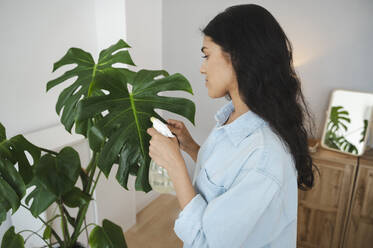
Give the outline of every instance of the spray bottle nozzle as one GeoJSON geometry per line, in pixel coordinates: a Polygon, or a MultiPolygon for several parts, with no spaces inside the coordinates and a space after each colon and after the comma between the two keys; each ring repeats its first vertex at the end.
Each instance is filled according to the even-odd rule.
{"type": "Polygon", "coordinates": [[[163,135],[167,137],[175,137],[167,126],[167,125],[163,123],[163,122],[158,119],[154,117],[151,117],[150,119],[153,124],[153,127],[159,132],[163,135]]]}

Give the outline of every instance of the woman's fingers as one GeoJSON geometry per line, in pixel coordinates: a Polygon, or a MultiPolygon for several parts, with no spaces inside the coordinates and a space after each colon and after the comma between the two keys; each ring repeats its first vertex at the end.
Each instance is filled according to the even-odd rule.
{"type": "Polygon", "coordinates": [[[177,128],[175,128],[175,127],[168,124],[169,125],[167,125],[171,132],[177,135],[179,135],[181,130],[177,128]]]}
{"type": "Polygon", "coordinates": [[[168,124],[171,124],[169,125],[173,126],[177,128],[182,128],[182,123],[179,121],[171,119],[169,119],[167,120],[168,124]]]}

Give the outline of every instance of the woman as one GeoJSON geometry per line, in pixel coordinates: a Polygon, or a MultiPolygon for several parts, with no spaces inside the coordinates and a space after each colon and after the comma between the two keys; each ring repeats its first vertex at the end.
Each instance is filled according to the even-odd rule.
{"type": "Polygon", "coordinates": [[[177,138],[168,138],[161,135],[153,128],[149,128],[148,132],[152,137],[150,141],[149,155],[159,165],[166,168],[171,179],[182,211],[175,222],[174,231],[184,243],[184,247],[277,247],[281,248],[296,247],[297,219],[297,189],[308,189],[313,186],[314,178],[311,159],[307,143],[308,134],[305,127],[305,117],[311,117],[302,94],[300,82],[293,69],[291,44],[279,24],[267,10],[257,5],[249,4],[230,7],[210,21],[202,31],[204,35],[202,51],[205,59],[199,71],[206,76],[206,87],[211,98],[227,97],[230,101],[215,114],[216,125],[201,148],[193,139],[181,121],[168,119],[168,126],[177,138]],[[195,182],[191,183],[180,149],[184,150],[197,162],[195,182]]]}

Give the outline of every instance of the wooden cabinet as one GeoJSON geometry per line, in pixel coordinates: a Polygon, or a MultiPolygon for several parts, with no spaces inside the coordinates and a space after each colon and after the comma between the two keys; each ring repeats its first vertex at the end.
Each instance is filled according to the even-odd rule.
{"type": "Polygon", "coordinates": [[[350,214],[348,220],[346,234],[344,240],[344,248],[373,248],[373,151],[369,151],[359,159],[359,163],[357,175],[352,201],[350,214]]]}
{"type": "Polygon", "coordinates": [[[352,194],[354,177],[357,166],[357,159],[351,156],[319,148],[318,152],[312,155],[314,164],[319,168],[320,175],[316,174],[315,187],[309,191],[299,191],[298,200],[299,204],[298,209],[298,247],[320,248],[325,247],[340,247],[342,240],[345,224],[347,220],[349,205],[349,200],[352,194]]]}
{"type": "Polygon", "coordinates": [[[317,152],[312,154],[313,160],[320,172],[320,176],[316,173],[315,187],[309,191],[299,191],[297,247],[302,248],[373,248],[373,150],[369,150],[360,158],[319,148],[317,152]]]}

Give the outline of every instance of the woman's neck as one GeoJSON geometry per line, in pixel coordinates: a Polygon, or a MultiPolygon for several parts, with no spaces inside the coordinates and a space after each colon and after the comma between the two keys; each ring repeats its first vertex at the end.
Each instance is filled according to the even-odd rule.
{"type": "Polygon", "coordinates": [[[233,118],[234,119],[238,118],[239,116],[249,111],[249,107],[243,102],[239,96],[232,96],[232,102],[234,106],[234,110],[231,114],[231,115],[233,118]]]}

